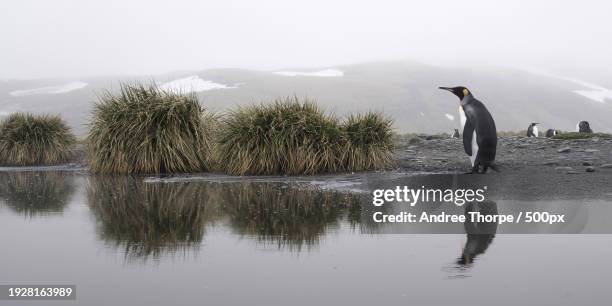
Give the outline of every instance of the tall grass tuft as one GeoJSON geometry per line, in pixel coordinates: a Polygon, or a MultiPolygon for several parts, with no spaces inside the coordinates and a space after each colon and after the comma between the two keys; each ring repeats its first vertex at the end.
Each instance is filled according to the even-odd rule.
{"type": "Polygon", "coordinates": [[[340,129],[337,119],[324,113],[313,101],[306,99],[302,101],[296,97],[290,97],[285,99],[278,99],[271,104],[254,105],[240,108],[232,112],[223,120],[219,140],[217,155],[222,170],[230,174],[238,175],[309,174],[338,171],[342,170],[342,162],[344,155],[346,142],[340,129]]]}
{"type": "Polygon", "coordinates": [[[393,158],[393,144],[392,121],[379,113],[369,112],[365,114],[353,115],[349,116],[341,126],[342,132],[346,134],[348,139],[348,143],[345,160],[346,162],[345,168],[351,171],[380,170],[390,168],[395,164],[393,158]]]}
{"type": "Polygon", "coordinates": [[[76,139],[65,122],[57,116],[36,115],[20,113],[14,113],[3,120],[0,124],[0,164],[5,165],[23,166],[30,165],[47,165],[56,164],[68,161],[73,155],[73,146],[75,145],[76,139]]]}
{"type": "Polygon", "coordinates": [[[162,91],[156,85],[130,84],[122,84],[120,93],[115,95],[107,91],[101,95],[93,113],[93,119],[88,138],[89,145],[88,152],[91,170],[96,173],[170,173],[204,171],[210,168],[210,153],[212,149],[215,119],[200,106],[196,96],[162,91]]]}

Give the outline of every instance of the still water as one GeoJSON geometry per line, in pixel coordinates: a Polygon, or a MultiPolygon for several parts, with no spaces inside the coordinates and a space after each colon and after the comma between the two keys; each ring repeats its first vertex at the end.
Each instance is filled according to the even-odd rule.
{"type": "Polygon", "coordinates": [[[609,304],[612,292],[608,287],[612,268],[612,235],[552,235],[380,234],[385,231],[362,217],[363,195],[326,190],[301,184],[277,182],[215,182],[199,181],[149,182],[143,178],[95,177],[74,173],[44,172],[0,172],[0,284],[77,284],[77,301],[27,301],[28,305],[404,305],[598,305],[609,304]]]}

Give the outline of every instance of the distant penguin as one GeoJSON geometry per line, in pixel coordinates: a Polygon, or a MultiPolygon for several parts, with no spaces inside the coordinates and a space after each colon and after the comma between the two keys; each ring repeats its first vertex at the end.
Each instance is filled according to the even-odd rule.
{"type": "Polygon", "coordinates": [[[531,123],[528,128],[527,131],[527,137],[539,137],[539,131],[537,125],[539,123],[531,123]]]}
{"type": "Polygon", "coordinates": [[[576,126],[576,132],[583,133],[591,133],[593,132],[590,127],[590,125],[588,121],[580,121],[576,126]]]}
{"type": "Polygon", "coordinates": [[[454,129],[454,133],[452,134],[451,138],[458,138],[460,137],[460,133],[459,133],[458,129],[454,129]]]}
{"type": "Polygon", "coordinates": [[[550,138],[556,136],[558,134],[556,130],[554,129],[548,129],[546,132],[545,136],[548,138],[550,138]]]}
{"type": "Polygon", "coordinates": [[[476,99],[467,88],[461,86],[457,87],[438,87],[441,89],[449,91],[455,95],[460,99],[460,105],[459,110],[462,127],[463,143],[465,152],[469,155],[472,166],[472,173],[486,173],[489,167],[497,171],[497,169],[494,164],[496,154],[497,136],[495,123],[491,115],[483,103],[476,99]]]}

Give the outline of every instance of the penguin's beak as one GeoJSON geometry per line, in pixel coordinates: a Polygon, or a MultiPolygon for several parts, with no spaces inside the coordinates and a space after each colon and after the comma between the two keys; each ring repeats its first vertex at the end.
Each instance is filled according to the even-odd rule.
{"type": "Polygon", "coordinates": [[[444,90],[451,91],[452,93],[453,89],[449,87],[439,87],[439,89],[444,90]]]}

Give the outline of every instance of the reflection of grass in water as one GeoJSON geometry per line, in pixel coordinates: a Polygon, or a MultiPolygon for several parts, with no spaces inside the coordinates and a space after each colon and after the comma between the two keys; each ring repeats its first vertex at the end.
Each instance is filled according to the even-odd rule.
{"type": "Polygon", "coordinates": [[[205,226],[213,217],[213,211],[208,205],[211,195],[207,189],[198,184],[147,184],[138,179],[126,177],[92,177],[88,189],[88,202],[99,222],[99,233],[104,240],[114,242],[119,246],[124,246],[126,255],[129,259],[150,257],[156,258],[162,255],[197,250],[205,232],[205,226]]]}
{"type": "Polygon", "coordinates": [[[365,227],[361,223],[361,207],[358,195],[302,188],[278,184],[262,183],[145,183],[138,179],[121,177],[92,177],[88,190],[89,204],[98,220],[100,237],[105,240],[125,249],[127,258],[146,258],[197,250],[204,234],[205,226],[221,219],[226,220],[236,233],[252,237],[260,242],[275,244],[279,247],[300,251],[304,246],[311,247],[317,245],[322,236],[345,220],[352,227],[365,227]]]}
{"type": "Polygon", "coordinates": [[[332,228],[336,227],[341,219],[346,217],[352,226],[360,219],[360,204],[357,196],[335,192],[325,192],[307,189],[291,188],[282,188],[278,185],[262,184],[240,184],[238,185],[230,185],[224,191],[224,210],[230,219],[230,224],[235,231],[243,235],[253,236],[261,242],[277,244],[279,248],[287,247],[292,250],[301,250],[303,246],[311,247],[317,245],[322,235],[332,228]]]}
{"type": "Polygon", "coordinates": [[[75,189],[73,178],[69,175],[55,172],[4,172],[0,174],[0,199],[9,207],[16,212],[32,217],[39,215],[46,215],[52,213],[58,213],[63,211],[75,189]]]}

